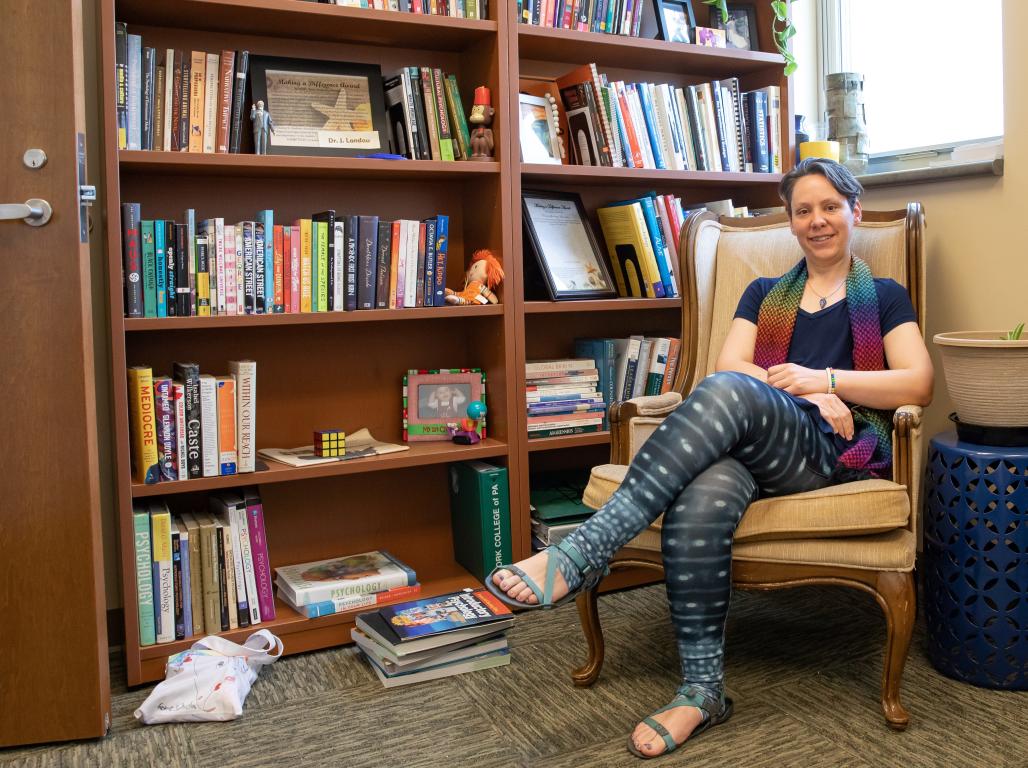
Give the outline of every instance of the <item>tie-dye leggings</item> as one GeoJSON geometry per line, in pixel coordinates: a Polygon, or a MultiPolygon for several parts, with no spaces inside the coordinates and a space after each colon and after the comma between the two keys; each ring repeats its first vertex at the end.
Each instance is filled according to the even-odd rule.
{"type": "MultiPolygon", "coordinates": [[[[668,598],[682,667],[683,682],[701,687],[719,699],[723,694],[724,631],[731,590],[731,559],[733,534],[747,506],[758,497],[788,494],[825,487],[838,455],[833,440],[791,397],[743,373],[727,372],[708,375],[642,446],[618,489],[600,510],[568,537],[592,568],[601,568],[623,546],[663,514],[662,549],[668,598]]],[[[559,568],[573,589],[582,578],[561,552],[559,568]]]]}

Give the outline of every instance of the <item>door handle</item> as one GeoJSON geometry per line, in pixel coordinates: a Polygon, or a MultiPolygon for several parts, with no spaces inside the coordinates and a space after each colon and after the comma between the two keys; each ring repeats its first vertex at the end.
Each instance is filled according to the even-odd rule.
{"type": "Polygon", "coordinates": [[[52,215],[52,207],[45,199],[28,199],[24,204],[0,204],[0,220],[16,220],[20,219],[32,226],[41,226],[47,224],[52,215]]]}

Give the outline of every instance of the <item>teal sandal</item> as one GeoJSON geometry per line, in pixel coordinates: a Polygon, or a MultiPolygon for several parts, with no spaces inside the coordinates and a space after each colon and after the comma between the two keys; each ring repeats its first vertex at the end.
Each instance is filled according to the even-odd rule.
{"type": "Polygon", "coordinates": [[[694,686],[690,686],[675,696],[671,703],[653,713],[641,721],[658,733],[664,741],[666,749],[657,755],[648,755],[637,749],[630,734],[628,741],[628,750],[634,755],[643,759],[652,759],[671,753],[686,742],[677,743],[666,728],[653,718],[654,716],[681,706],[690,706],[698,708],[703,712],[704,718],[685,741],[690,741],[711,727],[722,723],[729,719],[735,709],[732,699],[725,697],[723,703],[694,686]]]}
{"type": "Polygon", "coordinates": [[[502,602],[515,609],[551,609],[570,602],[583,592],[596,586],[603,577],[609,573],[609,568],[595,569],[590,566],[575,546],[565,539],[543,550],[548,553],[547,565],[543,588],[541,588],[516,565],[502,565],[490,572],[485,581],[486,588],[502,602]],[[582,582],[563,597],[556,601],[552,600],[553,587],[558,567],[558,559],[555,555],[556,549],[567,556],[578,569],[582,577],[582,582]],[[506,570],[518,576],[537,598],[537,604],[531,604],[512,599],[496,585],[493,578],[496,572],[506,570]]]}

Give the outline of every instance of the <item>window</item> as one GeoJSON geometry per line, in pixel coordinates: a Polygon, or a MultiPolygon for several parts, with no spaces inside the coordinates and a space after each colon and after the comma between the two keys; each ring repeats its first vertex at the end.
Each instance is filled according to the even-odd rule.
{"type": "MultiPolygon", "coordinates": [[[[1002,0],[980,0],[976,3],[954,0],[818,0],[823,72],[851,71],[863,73],[866,121],[872,155],[897,155],[929,147],[936,149],[1003,136],[1002,0]]],[[[824,94],[820,95],[820,112],[824,113],[824,94]]],[[[823,89],[823,73],[818,87],[823,89]]]]}

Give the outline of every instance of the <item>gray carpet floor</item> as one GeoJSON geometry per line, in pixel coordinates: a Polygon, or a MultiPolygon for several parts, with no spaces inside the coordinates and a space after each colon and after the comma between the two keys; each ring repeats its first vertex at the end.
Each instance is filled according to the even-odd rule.
{"type": "MultiPolygon", "coordinates": [[[[0,751],[0,766],[398,766],[416,768],[442,766],[570,768],[641,765],[625,748],[626,738],[640,718],[668,701],[676,686],[678,666],[662,586],[650,586],[600,598],[607,647],[606,663],[599,681],[590,689],[573,688],[567,670],[585,656],[575,607],[520,615],[510,636],[513,658],[511,666],[386,691],[352,647],[286,657],[262,672],[249,697],[243,717],[231,723],[140,726],[131,714],[151,688],[127,690],[122,661],[112,655],[113,727],[105,740],[0,751]]],[[[728,688],[736,703],[736,716],[660,762],[662,766],[933,766],[1028,766],[1028,692],[995,692],[949,680],[935,671],[925,656],[922,622],[918,626],[903,680],[903,699],[913,719],[907,732],[887,730],[878,703],[885,623],[876,605],[863,594],[837,588],[808,588],[765,594],[739,592],[734,596],[728,631],[728,688]]]]}

